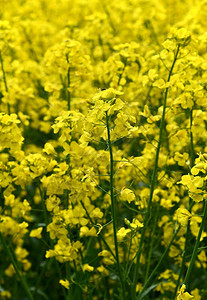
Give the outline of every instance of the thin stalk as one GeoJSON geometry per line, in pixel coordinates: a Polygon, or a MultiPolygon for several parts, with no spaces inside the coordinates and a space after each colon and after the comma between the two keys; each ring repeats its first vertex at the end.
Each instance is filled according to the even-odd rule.
{"type": "Polygon", "coordinates": [[[70,99],[71,101],[71,94],[69,90],[68,90],[70,86],[70,68],[69,66],[67,73],[67,89],[66,93],[67,97],[68,110],[70,110],[71,106],[70,99]]]}
{"type": "Polygon", "coordinates": [[[38,272],[39,275],[36,282],[34,292],[34,298],[36,297],[37,291],[39,287],[40,284],[45,272],[48,265],[49,260],[47,260],[42,269],[40,273],[38,272]]]}
{"type": "MultiPolygon", "coordinates": [[[[180,282],[183,272],[185,264],[186,258],[186,254],[188,246],[188,243],[190,231],[190,220],[188,220],[186,235],[185,244],[183,253],[182,257],[182,261],[180,269],[179,276],[177,281],[175,290],[174,291],[173,298],[171,299],[175,299],[177,294],[177,292],[180,282]]],[[[191,209],[194,203],[192,200],[189,210],[190,213],[191,211],[191,209]]]]}
{"type": "Polygon", "coordinates": [[[14,298],[12,299],[17,300],[19,299],[18,288],[18,283],[16,279],[15,282],[15,283],[13,291],[14,298]]]}
{"type": "MultiPolygon", "coordinates": [[[[126,275],[127,273],[126,279],[128,277],[130,272],[135,260],[137,257],[139,253],[140,252],[136,252],[136,253],[132,259],[129,266],[126,275]]],[[[142,249],[140,247],[139,251],[141,252],[142,249]]]]}
{"type": "MultiPolygon", "coordinates": [[[[160,151],[164,129],[165,115],[168,93],[169,88],[167,87],[165,91],[163,105],[163,109],[160,126],[159,138],[156,153],[154,167],[151,180],[150,193],[149,199],[148,201],[147,210],[144,219],[144,226],[142,230],[139,247],[137,252],[138,252],[135,268],[133,280],[132,291],[132,300],[136,300],[136,286],[138,279],[138,273],[140,257],[141,253],[140,249],[142,249],[144,241],[145,233],[148,224],[150,219],[150,215],[151,205],[152,201],[157,177],[158,163],[160,151]]],[[[180,47],[178,44],[177,49],[174,58],[168,77],[167,82],[169,82],[171,78],[173,71],[178,55],[180,47]]]]}
{"type": "Polygon", "coordinates": [[[69,90],[68,90],[70,86],[71,81],[70,74],[70,67],[69,54],[66,54],[66,60],[69,66],[67,72],[67,77],[66,75],[67,82],[66,95],[68,107],[68,111],[70,111],[71,105],[71,94],[69,90]]]}
{"type": "Polygon", "coordinates": [[[22,277],[19,270],[16,262],[9,248],[6,243],[4,238],[2,234],[0,232],[0,239],[4,249],[10,259],[18,277],[26,293],[30,300],[33,300],[33,297],[30,291],[24,278],[25,277],[22,277]]]}
{"type": "Polygon", "coordinates": [[[46,227],[49,223],[47,212],[44,200],[44,194],[40,187],[40,184],[39,186],[39,190],[41,198],[42,209],[43,211],[45,221],[46,225],[46,227]]]}
{"type": "MultiPolygon", "coordinates": [[[[101,242],[100,240],[102,240],[108,250],[112,255],[115,260],[116,260],[116,258],[114,254],[109,246],[103,237],[101,231],[99,234],[100,239],[99,239],[98,239],[100,250],[101,251],[102,251],[102,247],[101,242]]],[[[107,296],[106,297],[107,300],[110,300],[109,288],[108,281],[106,277],[104,277],[103,280],[105,281],[106,291],[107,292],[105,292],[107,296]]],[[[96,229],[95,225],[88,212],[83,202],[84,201],[80,201],[82,206],[86,212],[87,215],[91,223],[95,229],[96,229]]],[[[86,249],[85,254],[86,255],[89,249],[90,244],[92,240],[93,239],[90,239],[88,245],[86,249]]]]}
{"type": "MultiPolygon", "coordinates": [[[[3,59],[1,51],[0,52],[0,62],[2,71],[4,84],[6,92],[8,93],[8,87],[6,77],[6,72],[5,72],[3,59]]],[[[7,104],[8,108],[8,114],[10,114],[10,105],[9,103],[7,104]]],[[[0,104],[1,106],[1,102],[0,104]]]]}
{"type": "Polygon", "coordinates": [[[113,230],[115,249],[117,266],[121,284],[122,288],[122,291],[123,299],[125,299],[125,285],[122,276],[119,258],[118,246],[117,233],[117,226],[116,207],[116,198],[114,195],[114,168],[113,163],[114,165],[113,156],[112,145],[111,141],[110,130],[109,117],[107,111],[106,114],[106,122],[107,130],[108,146],[110,157],[110,190],[111,206],[111,210],[113,222],[113,230]]]}
{"type": "Polygon", "coordinates": [[[203,216],[199,231],[194,248],[193,253],[191,257],[190,266],[189,264],[188,268],[183,284],[186,284],[189,279],[192,269],[194,265],[194,264],[197,254],[200,241],[201,235],[203,231],[203,230],[207,215],[207,201],[205,198],[204,203],[204,207],[203,216]]]}
{"type": "Polygon", "coordinates": [[[100,47],[101,45],[102,51],[102,60],[105,61],[106,61],[106,59],[104,51],[104,46],[103,48],[104,44],[103,46],[103,41],[100,35],[98,37],[100,47]]]}
{"type": "Polygon", "coordinates": [[[133,234],[131,231],[130,243],[128,248],[128,252],[126,266],[125,271],[126,269],[125,274],[125,280],[126,280],[128,276],[128,272],[127,272],[129,264],[129,260],[131,251],[132,244],[133,234]]]}
{"type": "Polygon", "coordinates": [[[0,59],[1,67],[3,75],[3,79],[6,92],[8,93],[8,87],[6,77],[6,72],[5,74],[3,59],[1,51],[0,52],[0,59]]]}
{"type": "Polygon", "coordinates": [[[153,283],[155,279],[155,277],[153,280],[153,277],[160,266],[169,250],[169,249],[178,233],[181,227],[181,225],[179,225],[177,229],[175,231],[171,239],[171,240],[168,245],[160,259],[156,266],[147,280],[144,285],[138,297],[138,299],[142,299],[142,297],[141,297],[143,293],[146,289],[148,285],[153,283]]]}
{"type": "Polygon", "coordinates": [[[192,168],[194,164],[195,154],[194,148],[193,137],[192,129],[193,117],[193,108],[190,113],[190,147],[191,163],[191,168],[192,168]]]}
{"type": "Polygon", "coordinates": [[[148,278],[150,269],[150,265],[151,261],[152,252],[154,241],[155,231],[157,223],[158,212],[158,208],[157,206],[155,217],[153,223],[153,227],[151,235],[152,239],[151,237],[150,247],[147,260],[147,264],[145,276],[145,281],[143,282],[146,282],[148,278]]]}
{"type": "MultiPolygon", "coordinates": [[[[177,292],[180,282],[184,269],[185,264],[186,260],[186,255],[188,244],[189,237],[190,233],[190,220],[188,220],[187,229],[186,233],[185,244],[182,259],[179,275],[174,292],[172,300],[173,299],[175,299],[177,294],[177,292]]],[[[192,131],[193,115],[193,108],[190,113],[190,158],[191,168],[193,167],[194,163],[195,156],[194,153],[195,153],[194,150],[193,135],[192,131]]],[[[191,212],[191,209],[194,203],[194,202],[191,198],[189,204],[190,202],[189,212],[191,212]]]]}
{"type": "MultiPolygon", "coordinates": [[[[103,242],[108,250],[111,254],[116,261],[116,257],[115,255],[108,244],[105,240],[104,237],[103,238],[101,231],[99,234],[100,238],[103,242]]],[[[84,204],[82,200],[80,200],[80,202],[82,206],[86,212],[86,214],[94,228],[97,229],[87,210],[87,209],[84,204]]]]}
{"type": "MultiPolygon", "coordinates": [[[[67,281],[71,276],[70,267],[69,262],[66,262],[66,275],[67,281]]],[[[70,300],[70,295],[71,297],[70,291],[69,289],[67,292],[66,300],[70,300]]]]}
{"type": "MultiPolygon", "coordinates": [[[[49,222],[49,221],[46,208],[44,200],[44,194],[42,190],[41,189],[40,185],[39,184],[39,189],[41,198],[42,206],[44,214],[44,216],[46,227],[48,226],[49,222]]],[[[58,272],[58,276],[61,278],[62,277],[61,270],[58,263],[56,259],[54,259],[57,272],[58,272]]],[[[66,292],[64,287],[62,285],[62,289],[65,300],[66,298],[66,292]]],[[[54,245],[53,241],[49,238],[50,247],[52,248],[54,245]]]]}

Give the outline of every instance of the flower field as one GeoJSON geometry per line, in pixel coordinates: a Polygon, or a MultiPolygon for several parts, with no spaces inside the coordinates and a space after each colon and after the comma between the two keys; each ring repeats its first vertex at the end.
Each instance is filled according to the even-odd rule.
{"type": "Polygon", "coordinates": [[[207,103],[207,0],[187,0],[89,0],[0,0],[0,196],[0,299],[25,300],[133,300],[150,299],[170,300],[207,299],[207,103]]]}

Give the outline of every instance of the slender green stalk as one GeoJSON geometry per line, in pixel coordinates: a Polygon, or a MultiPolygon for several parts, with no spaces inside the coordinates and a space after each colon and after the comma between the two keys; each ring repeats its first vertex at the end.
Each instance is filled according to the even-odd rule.
{"type": "Polygon", "coordinates": [[[125,275],[125,280],[126,280],[128,276],[128,271],[127,273],[130,260],[130,256],[132,244],[133,234],[131,231],[130,241],[130,245],[129,243],[127,258],[125,270],[125,274],[124,277],[125,275]]]}
{"type": "MultiPolygon", "coordinates": [[[[3,59],[1,51],[0,52],[0,62],[2,71],[4,84],[6,92],[8,93],[8,87],[6,77],[6,72],[5,72],[3,59]]],[[[9,103],[7,104],[8,108],[8,114],[10,114],[10,107],[9,103]]]]}
{"type": "Polygon", "coordinates": [[[44,200],[44,194],[40,187],[40,183],[39,186],[39,190],[42,202],[41,200],[41,202],[44,215],[44,217],[46,225],[50,224],[49,223],[47,212],[44,200]]]}
{"type": "Polygon", "coordinates": [[[42,269],[40,273],[38,272],[39,275],[36,282],[34,292],[34,298],[35,298],[40,284],[43,277],[45,273],[49,263],[49,260],[47,260],[42,269]]]}
{"type": "MultiPolygon", "coordinates": [[[[70,266],[69,262],[66,262],[66,276],[67,280],[71,277],[70,266]]],[[[66,300],[70,300],[71,294],[69,289],[67,292],[66,300]]]]}
{"type": "Polygon", "coordinates": [[[161,257],[159,261],[149,277],[145,283],[138,297],[138,300],[141,299],[142,299],[142,295],[143,293],[146,289],[148,285],[153,283],[155,279],[155,278],[153,279],[154,276],[156,272],[160,266],[165,257],[169,250],[169,249],[178,233],[181,227],[181,225],[179,225],[177,229],[175,231],[173,236],[172,236],[171,240],[168,245],[161,257]]]}
{"type": "Polygon", "coordinates": [[[194,265],[194,264],[197,254],[200,241],[201,235],[203,231],[203,230],[207,215],[207,201],[205,198],[204,203],[204,207],[203,216],[199,231],[194,248],[193,253],[191,257],[190,266],[189,264],[188,268],[183,284],[186,284],[189,279],[192,269],[194,265]]]}
{"type": "Polygon", "coordinates": [[[192,127],[193,119],[193,108],[190,113],[190,150],[191,162],[191,166],[192,168],[194,164],[195,154],[194,148],[193,137],[192,127]]]}
{"type": "Polygon", "coordinates": [[[113,229],[114,239],[116,258],[117,266],[121,284],[122,288],[122,291],[123,299],[125,299],[125,285],[122,276],[119,258],[118,246],[117,233],[117,226],[116,207],[116,198],[114,195],[114,166],[112,146],[110,134],[110,126],[108,113],[106,111],[106,123],[107,129],[108,147],[110,155],[110,190],[111,206],[111,210],[113,222],[113,229]]]}
{"type": "Polygon", "coordinates": [[[6,74],[4,68],[3,58],[0,50],[0,59],[1,67],[3,75],[3,79],[6,92],[8,92],[8,87],[6,78],[6,74]]]}
{"type": "MultiPolygon", "coordinates": [[[[49,221],[46,208],[44,198],[44,194],[42,190],[41,191],[40,183],[39,185],[39,189],[41,198],[42,206],[44,214],[44,220],[45,218],[46,227],[49,223],[49,221]]],[[[57,272],[58,272],[58,276],[61,278],[62,277],[61,270],[58,263],[56,259],[54,259],[57,272]]],[[[62,289],[65,300],[66,298],[66,292],[64,287],[62,285],[62,289]]],[[[50,247],[52,248],[54,245],[53,241],[49,238],[50,247]]]]}
{"type": "MultiPolygon", "coordinates": [[[[116,261],[116,257],[115,255],[106,241],[102,235],[101,231],[99,234],[99,235],[100,238],[103,242],[108,250],[111,254],[116,261]]],[[[94,223],[89,214],[86,207],[85,206],[82,200],[80,202],[82,206],[86,212],[86,214],[94,228],[97,229],[97,228],[94,223]]]]}
{"type": "MultiPolygon", "coordinates": [[[[100,248],[101,252],[102,251],[102,247],[100,239],[101,240],[102,240],[108,250],[116,261],[116,257],[112,251],[110,247],[107,243],[102,235],[102,232],[101,232],[97,235],[101,238],[99,239],[98,240],[100,248]]],[[[110,300],[109,287],[108,281],[106,277],[103,278],[104,282],[104,283],[106,287],[105,294],[107,295],[106,298],[108,300],[110,300]]],[[[96,230],[96,228],[95,223],[94,223],[89,214],[86,207],[85,206],[83,202],[84,201],[80,201],[82,206],[86,212],[87,215],[91,223],[96,230]]],[[[87,254],[89,247],[89,243],[85,252],[85,256],[87,254]]],[[[90,243],[91,239],[89,242],[90,243]]]]}
{"type": "Polygon", "coordinates": [[[66,94],[67,102],[68,106],[68,110],[70,111],[71,105],[70,100],[71,102],[71,94],[69,90],[70,85],[71,81],[70,74],[70,67],[69,54],[66,54],[66,60],[69,66],[67,71],[67,75],[66,77],[67,81],[66,94]]]}
{"type": "Polygon", "coordinates": [[[145,276],[145,281],[143,282],[146,282],[148,278],[150,269],[150,265],[151,261],[152,251],[154,243],[155,230],[156,228],[157,223],[158,211],[158,207],[157,207],[154,220],[153,223],[153,227],[151,235],[150,247],[147,260],[147,264],[145,276]]]}
{"type": "MultiPolygon", "coordinates": [[[[150,193],[149,199],[148,201],[147,210],[144,219],[144,226],[142,230],[139,247],[137,252],[138,252],[135,268],[133,280],[132,291],[132,299],[135,300],[136,298],[136,286],[138,279],[138,274],[139,264],[141,252],[140,250],[142,249],[144,241],[145,233],[147,226],[150,220],[150,215],[151,205],[153,197],[155,186],[157,178],[157,174],[159,157],[162,140],[164,128],[165,116],[165,115],[168,93],[169,88],[166,88],[164,96],[163,106],[163,110],[161,119],[159,137],[156,153],[154,167],[151,180],[150,193]]],[[[169,82],[172,75],[173,71],[178,55],[180,47],[178,44],[177,49],[174,58],[168,77],[167,82],[169,82]]]]}
{"type": "Polygon", "coordinates": [[[70,86],[70,68],[68,68],[67,77],[67,89],[66,93],[67,97],[68,110],[70,110],[71,106],[70,99],[71,101],[71,94],[69,90],[68,90],[70,86]]]}
{"type": "Polygon", "coordinates": [[[4,238],[2,234],[0,232],[0,239],[4,249],[10,259],[18,277],[26,293],[30,300],[33,300],[33,297],[23,276],[21,276],[21,275],[16,262],[13,256],[13,255],[10,250],[6,243],[4,238]]]}
{"type": "Polygon", "coordinates": [[[190,220],[188,220],[186,235],[185,242],[184,250],[182,256],[182,261],[180,269],[179,275],[174,292],[172,299],[175,299],[177,294],[177,292],[180,282],[183,272],[185,264],[186,258],[186,253],[188,245],[189,236],[190,232],[190,220]]]}
{"type": "MultiPolygon", "coordinates": [[[[184,269],[186,259],[186,255],[188,244],[189,237],[190,233],[190,220],[188,220],[186,235],[185,240],[185,244],[183,253],[182,257],[182,261],[180,269],[179,275],[174,292],[172,300],[173,299],[175,299],[177,294],[177,292],[180,282],[184,269]]],[[[191,168],[193,167],[194,163],[195,156],[194,153],[195,153],[194,151],[193,134],[191,128],[192,130],[193,116],[193,108],[190,113],[190,156],[191,168]]],[[[195,202],[191,199],[190,198],[190,203],[189,212],[191,212],[191,209],[194,203],[195,202]]]]}

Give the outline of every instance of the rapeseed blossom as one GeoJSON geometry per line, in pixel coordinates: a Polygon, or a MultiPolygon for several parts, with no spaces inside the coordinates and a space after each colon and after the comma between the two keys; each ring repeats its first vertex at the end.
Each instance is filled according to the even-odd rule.
{"type": "Polygon", "coordinates": [[[206,239],[207,235],[205,225],[206,211],[207,153],[207,90],[206,86],[207,74],[207,35],[205,31],[207,16],[206,1],[182,1],[90,0],[49,0],[1,1],[0,40],[0,251],[0,299],[36,299],[41,298],[60,299],[138,299],[149,298],[178,299],[205,298],[206,239]],[[180,282],[184,283],[177,293],[180,282]],[[191,292],[186,292],[186,284],[191,292]]]}
{"type": "Polygon", "coordinates": [[[184,300],[193,299],[194,297],[184,290],[186,290],[186,286],[187,285],[183,284],[178,293],[177,299],[182,300],[184,300]]]}

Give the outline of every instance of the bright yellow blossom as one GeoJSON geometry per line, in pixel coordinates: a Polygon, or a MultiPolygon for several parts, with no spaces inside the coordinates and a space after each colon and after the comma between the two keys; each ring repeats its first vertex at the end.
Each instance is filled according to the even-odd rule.
{"type": "Polygon", "coordinates": [[[185,292],[186,288],[186,286],[187,285],[183,284],[179,291],[177,296],[177,300],[187,300],[192,299],[195,297],[191,295],[187,292],[185,292]]]}
{"type": "Polygon", "coordinates": [[[67,289],[69,289],[69,282],[66,278],[65,280],[61,279],[60,281],[59,279],[59,283],[67,289]]]}

